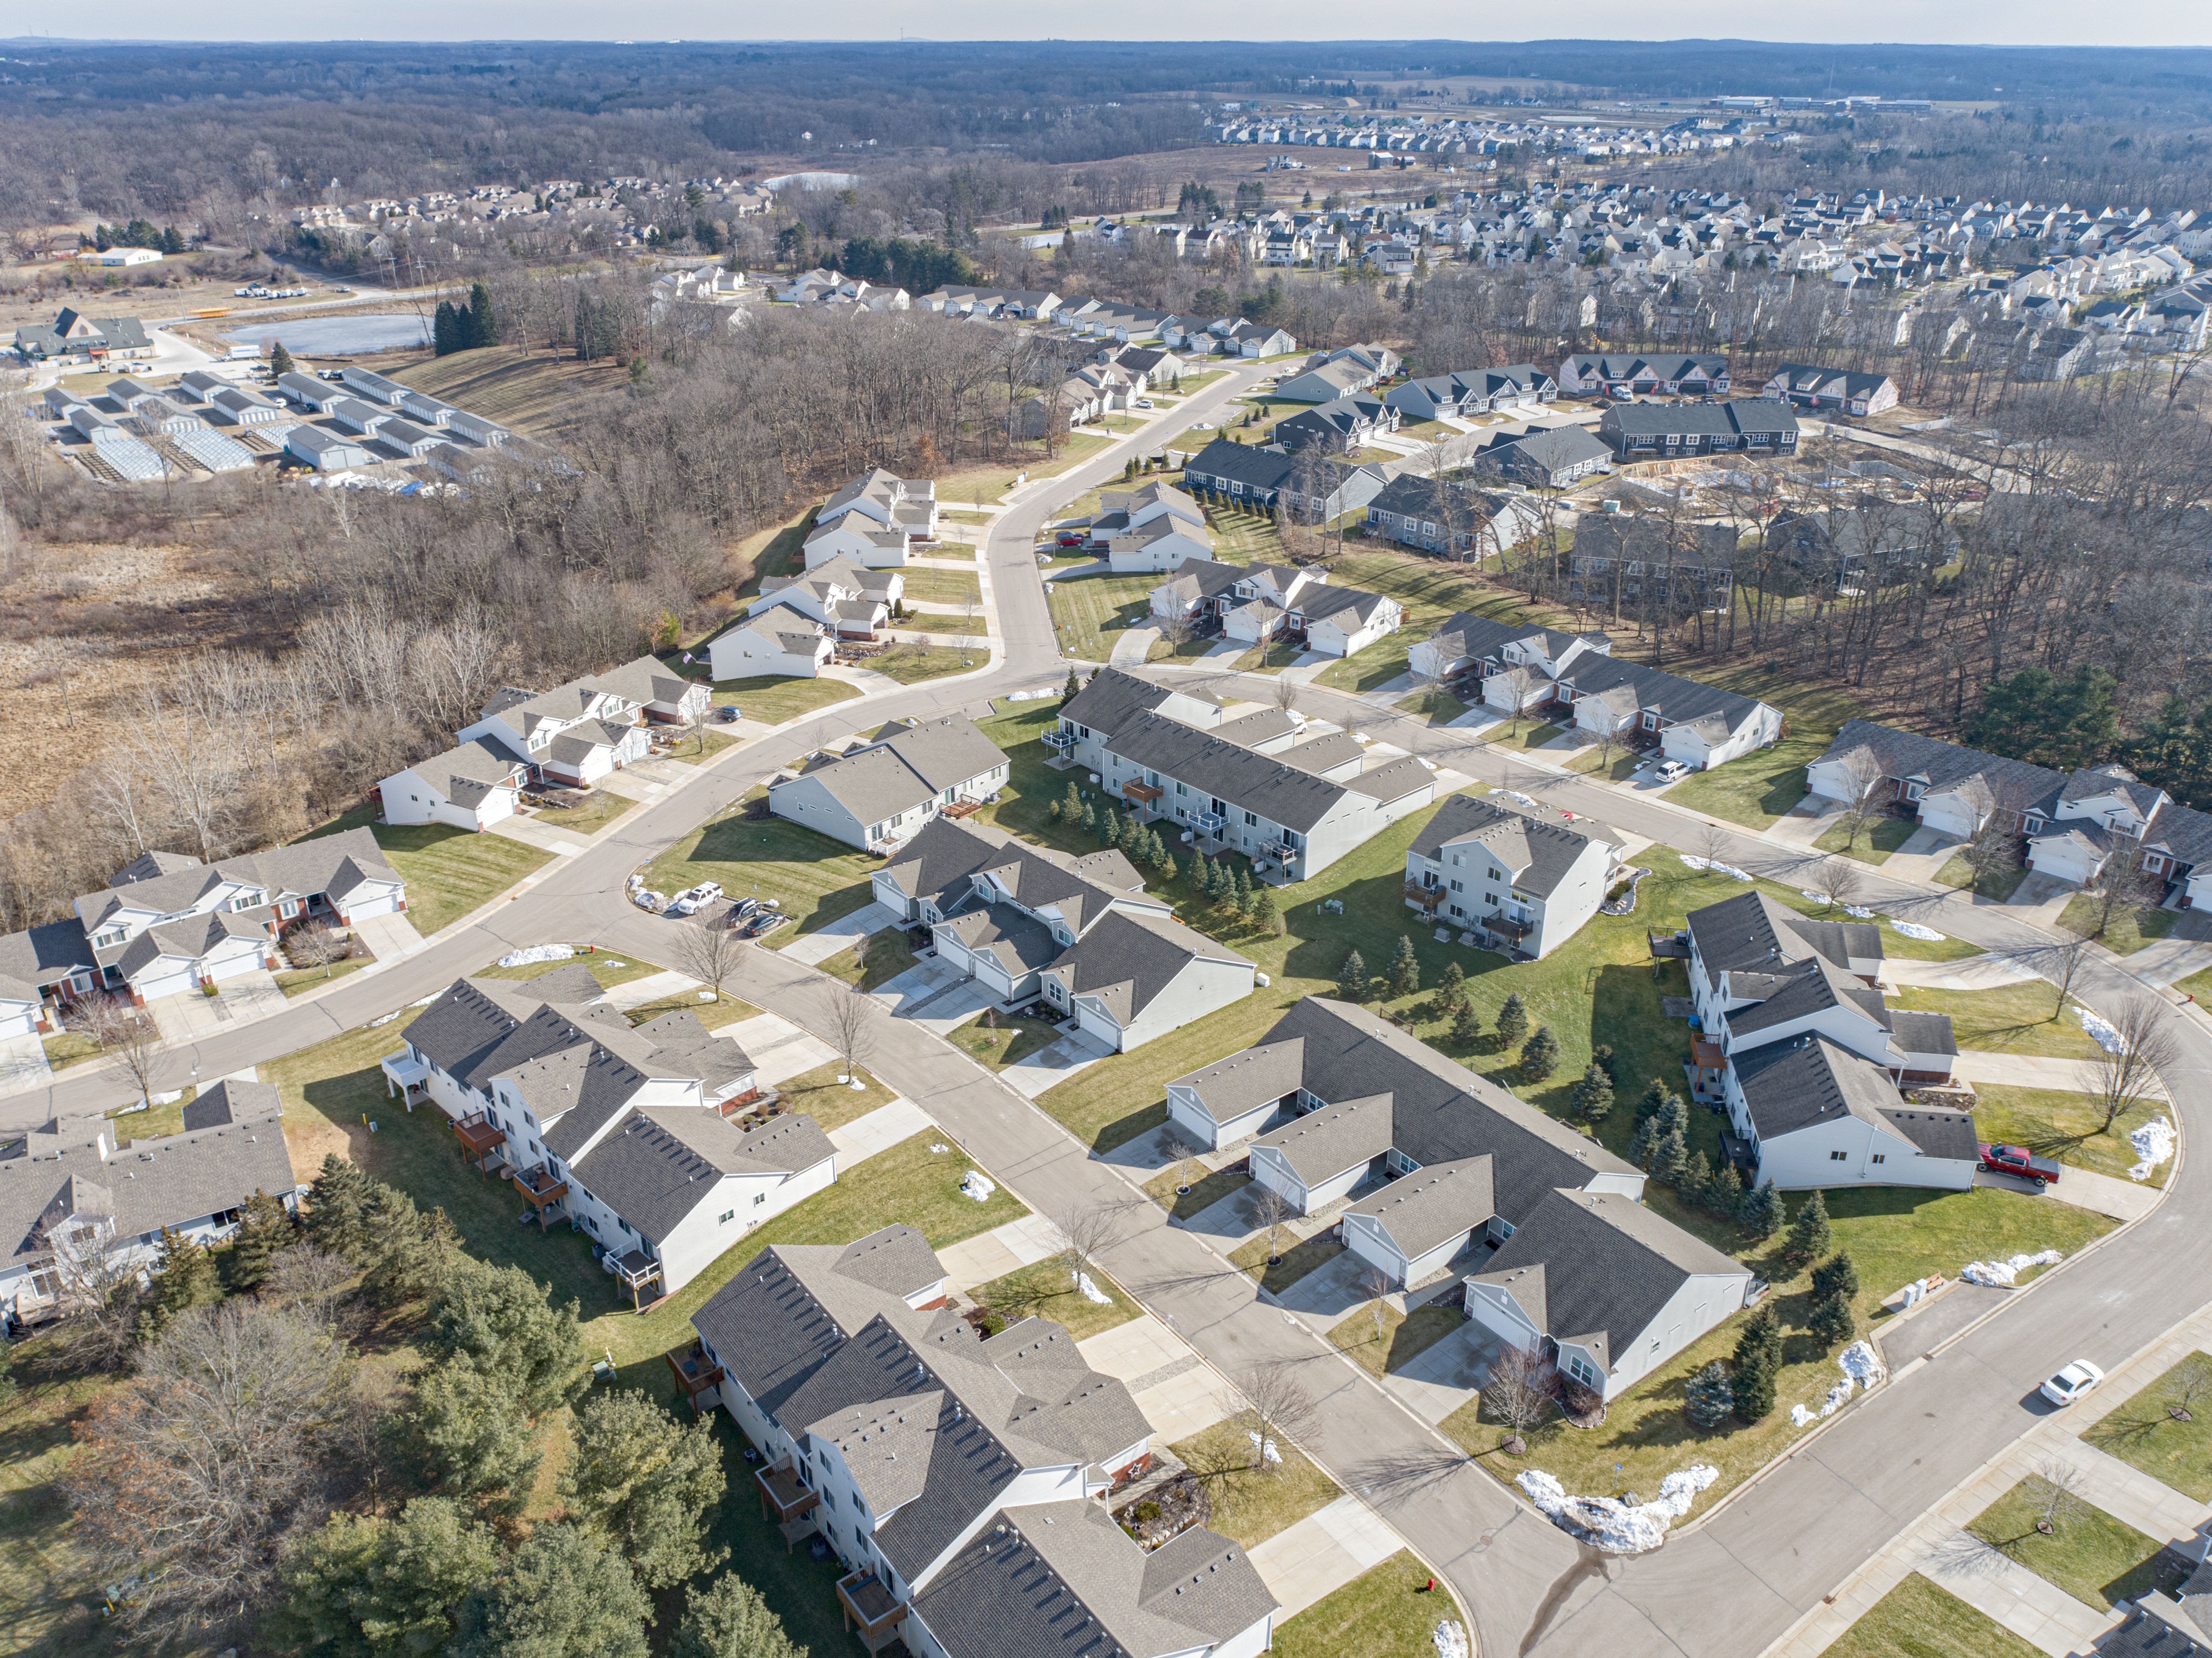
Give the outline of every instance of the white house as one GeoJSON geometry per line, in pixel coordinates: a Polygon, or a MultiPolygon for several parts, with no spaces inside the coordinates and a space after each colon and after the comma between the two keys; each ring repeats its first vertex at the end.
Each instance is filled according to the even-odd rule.
{"type": "Polygon", "coordinates": [[[1197,729],[1214,730],[1222,723],[1223,707],[1206,695],[1147,681],[1125,671],[1109,666],[1094,671],[1078,695],[1061,704],[1058,726],[1042,738],[1045,744],[1086,771],[1099,771],[1106,763],[1106,747],[1115,732],[1143,715],[1155,713],[1197,729]]]}
{"type": "Polygon", "coordinates": [[[771,605],[715,636],[708,646],[711,675],[716,682],[765,676],[816,677],[834,661],[836,643],[829,629],[794,605],[771,605]]]}
{"type": "Polygon", "coordinates": [[[1611,641],[1602,632],[1577,636],[1530,625],[1504,623],[1468,612],[1452,616],[1427,640],[1413,644],[1408,650],[1409,666],[1417,674],[1438,681],[1470,675],[1479,680],[1483,703],[1504,712],[1527,712],[1552,701],[1558,681],[1583,657],[1610,655],[1611,641]]]}
{"type": "Polygon", "coordinates": [[[1912,806],[1919,823],[1963,840],[1972,838],[1995,814],[2009,828],[2024,829],[2030,810],[2046,806],[2045,818],[2056,818],[2064,774],[1873,722],[1855,719],[1846,723],[1827,750],[1808,767],[1808,791],[1827,800],[1872,805],[1901,801],[1912,806]]]}
{"type": "Polygon", "coordinates": [[[768,579],[748,607],[748,616],[757,616],[781,604],[830,629],[837,638],[867,640],[889,620],[890,607],[902,598],[904,576],[896,569],[869,569],[844,556],[836,556],[792,579],[768,579]]]}
{"type": "Polygon", "coordinates": [[[1964,1191],[1972,1186],[1979,1156],[1976,1127],[1970,1112],[1907,1102],[1885,1069],[1819,1034],[1808,1032],[1735,1056],[1726,1074],[1724,1098],[1735,1133],[1749,1147],[1753,1181],[1770,1181],[1784,1190],[1889,1184],[1964,1191]]]}
{"type": "Polygon", "coordinates": [[[484,705],[478,720],[457,733],[463,744],[483,738],[529,768],[531,772],[569,786],[587,786],[613,771],[646,757],[651,750],[651,725],[688,722],[703,713],[711,701],[711,689],[647,657],[544,692],[506,687],[484,705]]]}
{"type": "Polygon", "coordinates": [[[1285,618],[1290,632],[1302,635],[1306,650],[1325,656],[1341,658],[1349,656],[1397,630],[1402,623],[1402,606],[1391,596],[1332,586],[1310,586],[1291,604],[1285,618]]]}
{"type": "Polygon", "coordinates": [[[805,564],[809,571],[842,556],[868,569],[904,566],[912,544],[936,539],[939,510],[931,479],[902,479],[878,467],[855,478],[831,495],[817,513],[804,545],[805,564]]]}
{"type": "Polygon", "coordinates": [[[1606,655],[1583,654],[1555,683],[1554,699],[1572,708],[1577,727],[1601,738],[1608,734],[1628,740],[1656,735],[1663,755],[1698,770],[1711,768],[1778,740],[1783,718],[1779,709],[1750,698],[1606,655]]]}
{"type": "Polygon", "coordinates": [[[865,851],[896,847],[910,839],[944,809],[964,801],[986,802],[1005,786],[1010,771],[1006,754],[967,719],[952,715],[938,720],[894,722],[837,754],[817,755],[797,776],[769,786],[770,811],[865,851]]]}
{"type": "Polygon", "coordinates": [[[1092,519],[1087,533],[1090,544],[1106,547],[1109,568],[1116,574],[1174,571],[1188,561],[1211,561],[1215,543],[1199,505],[1191,496],[1161,479],[1134,490],[1102,492],[1100,513],[1092,519]]]}
{"type": "Polygon", "coordinates": [[[501,744],[480,738],[416,762],[381,780],[376,790],[387,824],[409,825],[437,823],[478,832],[514,814],[528,778],[528,767],[501,744]]]}
{"type": "Polygon", "coordinates": [[[1581,814],[1568,816],[1544,805],[1511,810],[1463,793],[1449,797],[1417,835],[1405,859],[1405,906],[1459,932],[1485,933],[1494,947],[1522,959],[1540,959],[1571,938],[1596,914],[1621,865],[1621,839],[1618,833],[1581,814]]]}

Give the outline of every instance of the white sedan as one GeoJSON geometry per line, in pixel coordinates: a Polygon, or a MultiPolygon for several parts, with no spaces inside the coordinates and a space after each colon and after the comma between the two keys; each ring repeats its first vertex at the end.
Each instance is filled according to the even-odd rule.
{"type": "Polygon", "coordinates": [[[2042,1383],[2039,1391],[2044,1398],[2056,1406],[2069,1406],[2095,1389],[2105,1378],[2105,1374],[2099,1366],[2085,1359],[2072,1362],[2042,1383]]]}

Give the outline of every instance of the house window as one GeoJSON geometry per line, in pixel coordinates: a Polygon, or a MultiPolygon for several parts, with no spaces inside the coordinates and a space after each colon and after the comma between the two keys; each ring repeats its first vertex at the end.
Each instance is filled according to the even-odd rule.
{"type": "Polygon", "coordinates": [[[1881,1164],[1886,1162],[1886,1153],[1874,1153],[1871,1157],[1871,1162],[1875,1164],[1881,1164]]]}
{"type": "Polygon", "coordinates": [[[1839,1162],[1847,1161],[1847,1153],[1842,1150],[1832,1150],[1829,1155],[1829,1160],[1839,1162]]]}
{"type": "Polygon", "coordinates": [[[753,1206],[758,1206],[764,1205],[768,1195],[765,1192],[754,1193],[752,1199],[753,1206]]]}
{"type": "Polygon", "coordinates": [[[1244,823],[1249,827],[1256,827],[1260,821],[1255,814],[1248,811],[1243,813],[1244,823]]]}
{"type": "Polygon", "coordinates": [[[722,1212],[718,1218],[718,1224],[726,1224],[733,1219],[735,1212],[732,1210],[722,1212]]]}

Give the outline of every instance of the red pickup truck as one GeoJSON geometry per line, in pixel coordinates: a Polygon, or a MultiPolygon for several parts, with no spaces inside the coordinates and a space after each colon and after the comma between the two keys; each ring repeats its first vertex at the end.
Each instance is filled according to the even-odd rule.
{"type": "Polygon", "coordinates": [[[2028,1179],[2039,1187],[2056,1182],[2060,1177],[2061,1165],[2052,1160],[2034,1155],[2022,1146],[1996,1143],[1986,1143],[1979,1145],[1979,1165],[1984,1170],[2028,1179]]]}

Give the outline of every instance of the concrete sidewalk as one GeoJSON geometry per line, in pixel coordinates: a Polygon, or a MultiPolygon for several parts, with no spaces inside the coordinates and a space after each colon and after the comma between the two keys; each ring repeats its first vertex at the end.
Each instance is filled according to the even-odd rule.
{"type": "Polygon", "coordinates": [[[1398,1552],[1404,1545],[1397,1534],[1356,1496],[1347,1494],[1249,1549],[1248,1557],[1282,1607],[1278,1621],[1293,1617],[1398,1552]]]}
{"type": "Polygon", "coordinates": [[[937,1252],[951,1290],[963,1292],[1062,1253],[1063,1245],[1056,1228],[1048,1218],[1032,1213],[972,1238],[944,1248],[937,1252]]]}
{"type": "Polygon", "coordinates": [[[797,938],[778,953],[786,958],[814,967],[854,944],[860,937],[899,924],[899,917],[884,904],[872,902],[797,938]]]}

